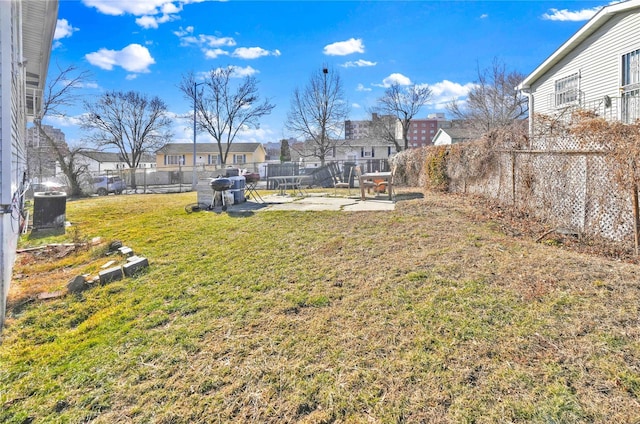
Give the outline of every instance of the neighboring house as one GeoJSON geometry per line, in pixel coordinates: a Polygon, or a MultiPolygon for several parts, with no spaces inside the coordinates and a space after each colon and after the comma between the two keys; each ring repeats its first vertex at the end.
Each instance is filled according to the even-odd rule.
{"type": "Polygon", "coordinates": [[[461,128],[440,128],[435,135],[433,139],[433,145],[449,145],[463,142],[477,140],[482,136],[475,131],[471,129],[461,128]]]}
{"type": "MultiPolygon", "coordinates": [[[[87,166],[87,170],[92,174],[107,173],[129,169],[129,167],[120,153],[96,151],[94,150],[83,150],[77,153],[82,158],[79,158],[82,163],[87,166]]],[[[143,169],[154,168],[156,165],[156,157],[151,154],[143,153],[137,169],[143,169]]]]}
{"type": "Polygon", "coordinates": [[[631,122],[640,117],[640,0],[632,0],[603,7],[596,15],[531,73],[517,88],[529,96],[529,130],[532,135],[535,114],[558,115],[566,114],[576,108],[589,109],[608,119],[620,120],[624,122],[631,122]]]}
{"type": "MultiPolygon", "coordinates": [[[[193,166],[194,153],[194,143],[170,143],[156,151],[156,162],[157,168],[174,168],[184,166],[188,167],[193,166]]],[[[265,162],[266,158],[266,151],[264,147],[261,143],[232,143],[228,152],[226,166],[241,166],[247,164],[259,164],[265,162]]],[[[222,164],[217,143],[197,143],[195,162],[197,166],[217,166],[222,164]]]]}
{"type": "Polygon", "coordinates": [[[17,241],[21,224],[21,212],[23,207],[24,185],[27,167],[26,148],[26,123],[41,111],[43,90],[48,69],[51,49],[58,13],[58,1],[33,1],[1,0],[0,5],[0,191],[1,215],[0,235],[2,242],[0,246],[0,274],[2,279],[0,290],[0,329],[4,322],[6,303],[16,252],[17,241]]]}
{"type": "Polygon", "coordinates": [[[377,139],[367,138],[362,138],[360,139],[350,140],[348,144],[340,148],[338,152],[340,160],[355,162],[357,163],[373,159],[382,159],[386,160],[396,152],[395,146],[383,141],[377,139]]]}
{"type": "MultiPolygon", "coordinates": [[[[325,162],[340,161],[345,161],[359,163],[377,159],[385,160],[395,153],[395,147],[383,141],[371,138],[360,138],[362,139],[344,140],[339,140],[336,147],[332,148],[325,158],[325,162]]],[[[299,142],[292,145],[291,152],[291,162],[303,162],[306,164],[319,164],[319,160],[311,155],[314,144],[310,142],[306,143],[299,142]]]]}

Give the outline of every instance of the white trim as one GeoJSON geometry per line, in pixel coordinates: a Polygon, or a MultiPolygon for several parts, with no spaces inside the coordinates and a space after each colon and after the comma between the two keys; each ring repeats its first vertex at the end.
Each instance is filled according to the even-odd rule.
{"type": "Polygon", "coordinates": [[[563,44],[530,74],[517,86],[518,90],[526,89],[531,87],[532,83],[545,74],[555,65],[561,61],[564,57],[616,14],[634,9],[640,7],[640,0],[629,0],[624,2],[618,3],[603,7],[601,10],[568,40],[563,44]]]}

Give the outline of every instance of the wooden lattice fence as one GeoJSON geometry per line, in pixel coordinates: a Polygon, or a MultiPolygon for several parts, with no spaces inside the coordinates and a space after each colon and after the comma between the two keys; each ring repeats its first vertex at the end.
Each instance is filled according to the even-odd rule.
{"type": "MultiPolygon", "coordinates": [[[[479,148],[477,142],[463,146],[455,146],[447,158],[447,175],[449,179],[449,191],[469,193],[497,199],[501,203],[511,205],[524,210],[554,225],[567,228],[586,235],[599,236],[618,241],[633,239],[633,214],[630,196],[622,190],[614,180],[610,162],[606,160],[606,152],[593,150],[495,150],[485,155],[483,167],[479,170],[473,159],[477,161],[479,148]]],[[[566,147],[556,143],[545,143],[545,147],[566,147]]]]}

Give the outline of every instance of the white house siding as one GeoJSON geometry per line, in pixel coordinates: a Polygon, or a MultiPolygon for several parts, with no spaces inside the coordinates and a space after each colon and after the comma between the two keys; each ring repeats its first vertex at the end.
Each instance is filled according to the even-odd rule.
{"type": "Polygon", "coordinates": [[[620,67],[622,55],[640,48],[640,10],[635,10],[614,16],[575,48],[548,72],[532,84],[531,89],[534,97],[535,113],[550,114],[556,113],[562,109],[555,106],[554,94],[555,90],[555,80],[580,72],[579,88],[581,95],[580,101],[582,106],[595,106],[604,100],[605,94],[613,99],[612,113],[619,114],[620,107],[615,102],[620,96],[621,71],[620,67]]]}
{"type": "Polygon", "coordinates": [[[0,249],[0,273],[2,278],[0,304],[0,328],[5,314],[6,303],[15,255],[15,250],[19,233],[19,214],[17,201],[23,173],[26,169],[24,141],[25,133],[25,100],[24,69],[18,65],[21,49],[20,43],[21,39],[20,18],[22,3],[14,1],[0,1],[0,161],[0,236],[2,243],[0,249]]]}
{"type": "Polygon", "coordinates": [[[2,279],[0,286],[0,330],[4,321],[6,303],[19,233],[23,195],[23,182],[26,169],[26,126],[28,109],[34,112],[42,105],[33,96],[31,105],[27,104],[26,84],[28,79],[37,90],[42,90],[48,66],[50,50],[56,23],[58,4],[57,0],[41,1],[0,0],[0,240],[0,275],[2,279]]]}
{"type": "Polygon", "coordinates": [[[435,136],[433,140],[433,144],[437,146],[444,145],[451,145],[453,142],[451,136],[441,129],[439,129],[435,136]]]}

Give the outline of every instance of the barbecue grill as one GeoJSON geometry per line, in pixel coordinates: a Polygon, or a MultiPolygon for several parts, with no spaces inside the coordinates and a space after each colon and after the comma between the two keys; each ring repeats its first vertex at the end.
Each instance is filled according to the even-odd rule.
{"type": "MultiPolygon", "coordinates": [[[[222,210],[225,211],[227,210],[225,191],[230,189],[233,185],[233,182],[228,178],[216,178],[211,181],[210,185],[214,192],[220,192],[220,196],[222,200],[222,210]]],[[[215,193],[214,194],[214,200],[215,198],[215,193]]]]}

